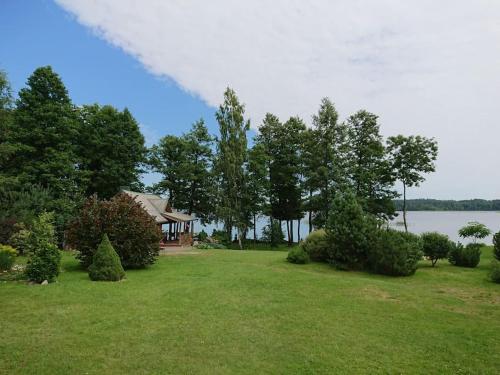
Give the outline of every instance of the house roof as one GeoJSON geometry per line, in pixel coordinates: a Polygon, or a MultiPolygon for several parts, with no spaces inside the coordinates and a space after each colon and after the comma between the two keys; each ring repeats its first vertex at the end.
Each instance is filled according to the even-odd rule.
{"type": "Polygon", "coordinates": [[[151,216],[155,219],[156,223],[161,224],[167,223],[172,221],[179,222],[184,222],[196,220],[194,216],[181,213],[174,210],[171,212],[167,212],[168,200],[161,197],[159,195],[135,192],[127,190],[122,190],[122,192],[132,197],[143,206],[143,207],[148,213],[151,216]]]}

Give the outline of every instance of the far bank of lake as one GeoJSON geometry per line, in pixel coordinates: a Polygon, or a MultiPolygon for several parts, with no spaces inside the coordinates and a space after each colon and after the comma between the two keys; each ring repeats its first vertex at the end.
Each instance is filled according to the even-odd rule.
{"type": "MultiPolygon", "coordinates": [[[[430,231],[435,231],[446,234],[454,241],[467,242],[458,237],[458,230],[471,221],[477,221],[484,224],[494,233],[500,231],[500,211],[407,211],[408,228],[410,232],[419,234],[430,231]]],[[[395,229],[404,230],[402,212],[397,212],[398,216],[390,222],[390,226],[395,229]]],[[[260,217],[257,221],[257,237],[260,238],[262,234],[262,230],[269,222],[268,217],[260,217]]],[[[212,224],[200,227],[198,223],[195,228],[196,233],[202,229],[210,235],[214,228],[221,230],[223,225],[216,225],[212,224]]],[[[305,219],[301,221],[300,232],[301,239],[304,239],[308,234],[308,221],[305,219]]],[[[294,241],[297,241],[297,222],[294,220],[294,241]]],[[[490,244],[492,241],[492,235],[482,241],[490,244]]],[[[248,232],[248,238],[253,238],[253,229],[248,232]]],[[[283,230],[286,236],[286,227],[283,223],[283,230]]]]}

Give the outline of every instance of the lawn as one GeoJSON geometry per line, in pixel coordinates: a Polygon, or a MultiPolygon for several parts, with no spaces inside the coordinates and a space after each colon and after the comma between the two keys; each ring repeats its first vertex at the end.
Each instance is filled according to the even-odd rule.
{"type": "Polygon", "coordinates": [[[341,272],[323,264],[293,265],[285,262],[286,252],[258,251],[206,250],[199,255],[163,256],[151,269],[127,271],[127,280],[119,283],[91,282],[69,253],[63,257],[63,271],[57,283],[46,286],[32,286],[17,282],[0,283],[1,316],[0,333],[0,374],[164,374],[209,373],[244,374],[337,373],[500,374],[500,286],[486,280],[492,249],[484,249],[481,265],[476,269],[455,268],[442,261],[433,269],[424,261],[414,277],[394,278],[354,272],[341,272]]]}

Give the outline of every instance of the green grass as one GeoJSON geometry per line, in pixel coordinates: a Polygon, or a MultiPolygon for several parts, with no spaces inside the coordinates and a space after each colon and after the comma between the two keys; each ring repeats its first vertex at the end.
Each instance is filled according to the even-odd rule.
{"type": "Polygon", "coordinates": [[[323,264],[293,265],[285,262],[286,252],[211,250],[200,254],[162,257],[151,269],[127,271],[127,280],[119,283],[91,282],[69,254],[63,258],[63,271],[57,283],[46,286],[32,286],[17,282],[0,282],[0,374],[144,374],[239,373],[248,374],[335,373],[500,374],[500,286],[486,280],[492,249],[486,249],[478,269],[456,268],[441,260],[434,270],[424,261],[414,277],[393,278],[354,272],[341,272],[323,264]]]}

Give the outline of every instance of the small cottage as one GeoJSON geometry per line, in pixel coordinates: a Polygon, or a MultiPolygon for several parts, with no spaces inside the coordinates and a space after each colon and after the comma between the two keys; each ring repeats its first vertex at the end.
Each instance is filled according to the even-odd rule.
{"type": "Polygon", "coordinates": [[[142,193],[125,190],[121,191],[130,196],[140,203],[143,207],[154,219],[164,234],[162,242],[164,246],[171,246],[191,244],[194,231],[194,222],[196,219],[194,216],[179,212],[173,209],[169,204],[168,199],[165,199],[155,194],[142,193]]]}

